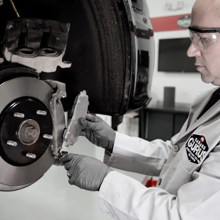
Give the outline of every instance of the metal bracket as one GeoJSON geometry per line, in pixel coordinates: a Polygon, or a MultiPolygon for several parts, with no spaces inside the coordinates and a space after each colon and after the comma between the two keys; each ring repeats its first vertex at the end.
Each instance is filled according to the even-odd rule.
{"type": "Polygon", "coordinates": [[[142,13],[143,11],[143,0],[132,0],[132,6],[133,10],[137,13],[142,13]]]}
{"type": "Polygon", "coordinates": [[[52,143],[53,141],[52,148],[53,154],[55,159],[58,159],[60,156],[61,152],[60,152],[62,147],[63,141],[62,136],[65,129],[65,121],[64,110],[61,102],[61,98],[65,98],[66,96],[66,85],[63,83],[57,81],[49,80],[45,80],[45,82],[49,84],[53,89],[56,89],[56,92],[52,94],[51,100],[50,103],[50,108],[53,124],[53,132],[52,137],[53,135],[52,143]]]}
{"type": "Polygon", "coordinates": [[[63,57],[65,53],[70,27],[70,23],[63,23],[51,20],[34,19],[28,18],[30,19],[19,19],[8,21],[6,27],[5,32],[5,36],[3,48],[3,52],[5,59],[9,62],[22,64],[23,65],[35,69],[38,73],[43,72],[55,72],[58,65],[62,68],[71,68],[72,63],[68,61],[62,61],[63,57]]]}

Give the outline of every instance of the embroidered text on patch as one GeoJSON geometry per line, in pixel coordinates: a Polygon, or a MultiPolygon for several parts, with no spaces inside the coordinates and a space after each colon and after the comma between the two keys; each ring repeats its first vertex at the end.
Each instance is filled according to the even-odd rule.
{"type": "Polygon", "coordinates": [[[203,161],[204,157],[206,156],[207,152],[209,149],[204,136],[196,135],[192,135],[187,142],[185,148],[186,146],[186,150],[188,158],[190,162],[198,164],[202,161],[203,161]]]}

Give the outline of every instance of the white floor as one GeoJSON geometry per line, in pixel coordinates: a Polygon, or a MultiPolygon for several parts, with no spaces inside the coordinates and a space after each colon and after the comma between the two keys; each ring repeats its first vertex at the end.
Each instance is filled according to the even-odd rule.
{"type": "MultiPolygon", "coordinates": [[[[32,185],[27,188],[13,192],[0,192],[0,219],[3,220],[111,220],[112,218],[102,213],[99,209],[97,199],[98,192],[93,192],[82,190],[74,186],[69,185],[65,169],[62,167],[52,166],[45,174],[42,178],[32,185]]],[[[88,142],[84,137],[80,137],[78,141],[73,146],[68,149],[69,152],[91,156],[102,160],[104,151],[88,142]]],[[[125,119],[122,125],[119,126],[119,131],[125,133],[136,135],[138,134],[138,125],[136,119],[125,119]]],[[[142,181],[144,177],[143,175],[126,172],[117,170],[140,181],[142,181]]]]}

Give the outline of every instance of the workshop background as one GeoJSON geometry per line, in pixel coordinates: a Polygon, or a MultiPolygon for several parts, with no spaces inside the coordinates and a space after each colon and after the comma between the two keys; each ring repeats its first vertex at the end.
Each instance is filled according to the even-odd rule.
{"type": "MultiPolygon", "coordinates": [[[[52,166],[41,179],[34,184],[24,189],[13,192],[0,192],[0,220],[72,220],[107,220],[112,218],[104,214],[99,210],[98,205],[97,192],[91,192],[82,190],[74,186],[69,185],[66,173],[63,167],[52,166]]],[[[200,74],[196,73],[179,73],[158,71],[158,47],[160,39],[168,39],[173,38],[188,37],[188,30],[169,30],[165,31],[155,31],[155,45],[156,57],[154,74],[151,89],[151,97],[153,98],[150,105],[154,105],[163,101],[164,93],[164,87],[175,87],[175,103],[190,104],[198,93],[206,89],[214,87],[208,84],[204,84],[200,79],[200,74]]],[[[192,6],[195,0],[185,0],[181,1],[171,0],[149,0],[147,1],[150,12],[150,17],[153,18],[190,14],[192,6]]],[[[84,138],[80,137],[76,144],[67,149],[69,152],[91,156],[102,160],[104,151],[100,148],[95,147],[84,138]]],[[[137,114],[127,114],[124,118],[123,123],[118,126],[118,131],[133,136],[139,136],[139,119],[137,114]]],[[[145,176],[123,171],[117,170],[130,176],[141,182],[145,176]]],[[[108,116],[102,116],[110,125],[112,119],[108,116]]]]}

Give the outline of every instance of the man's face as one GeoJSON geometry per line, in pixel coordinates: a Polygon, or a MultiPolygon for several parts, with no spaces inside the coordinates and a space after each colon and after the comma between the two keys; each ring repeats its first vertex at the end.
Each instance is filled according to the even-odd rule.
{"type": "MultiPolygon", "coordinates": [[[[211,83],[215,85],[220,86],[220,33],[216,33],[217,41],[213,44],[203,49],[199,49],[192,42],[187,52],[188,57],[195,57],[195,65],[197,69],[201,74],[202,81],[206,83],[211,83]]],[[[192,13],[191,27],[202,29],[216,28],[220,28],[220,4],[215,0],[211,1],[203,0],[197,0],[193,8],[192,13]]]]}

